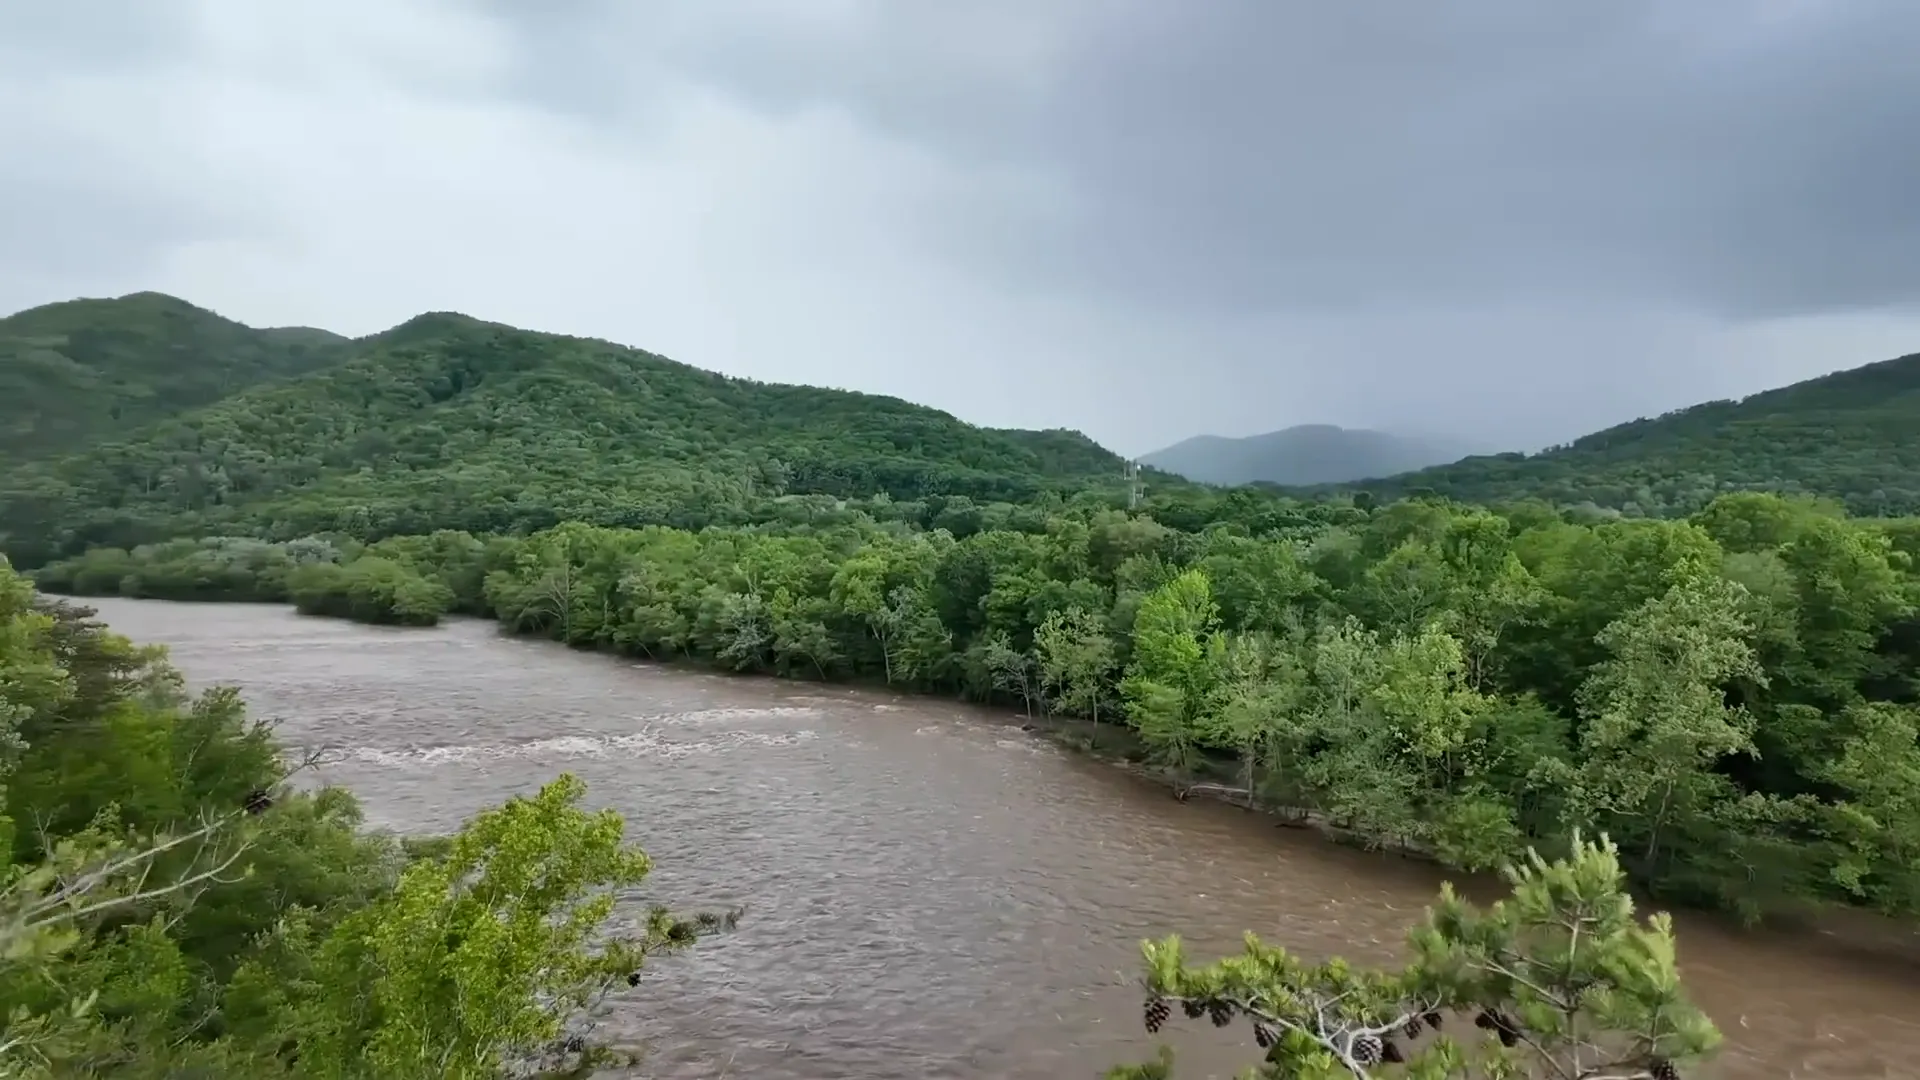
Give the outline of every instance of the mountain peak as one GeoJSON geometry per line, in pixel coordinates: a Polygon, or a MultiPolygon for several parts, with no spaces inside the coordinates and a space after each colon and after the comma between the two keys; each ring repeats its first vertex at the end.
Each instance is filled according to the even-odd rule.
{"type": "Polygon", "coordinates": [[[48,303],[25,309],[0,319],[0,332],[20,327],[47,327],[74,324],[84,325],[99,319],[110,322],[169,316],[188,316],[238,325],[210,311],[168,294],[152,291],[139,291],[115,297],[84,297],[48,303]]]}
{"type": "Polygon", "coordinates": [[[1294,486],[1347,482],[1399,473],[1457,459],[1470,452],[1469,446],[1455,440],[1404,436],[1312,422],[1245,438],[1200,435],[1139,458],[1143,464],[1199,482],[1229,486],[1260,482],[1294,486]]]}
{"type": "Polygon", "coordinates": [[[84,298],[37,306],[0,319],[0,459],[15,461],[57,456],[117,437],[150,422],[215,401],[259,383],[315,370],[331,362],[340,337],[309,329],[256,330],[168,294],[146,291],[109,298],[84,298]]]}

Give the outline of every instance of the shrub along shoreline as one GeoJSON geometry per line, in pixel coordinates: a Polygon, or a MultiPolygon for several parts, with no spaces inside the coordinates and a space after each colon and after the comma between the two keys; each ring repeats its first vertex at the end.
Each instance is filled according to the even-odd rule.
{"type": "Polygon", "coordinates": [[[517,539],[445,532],[365,544],[312,538],[280,543],[230,537],[97,552],[41,569],[37,580],[50,593],[291,602],[303,612],[424,626],[451,612],[493,617],[505,630],[625,653],[805,679],[879,682],[903,691],[1003,702],[1125,731],[1136,766],[1228,799],[1294,809],[1367,844],[1428,852],[1450,868],[1487,870],[1534,846],[1560,851],[1577,828],[1614,836],[1632,877],[1664,901],[1734,910],[1750,920],[1845,904],[1905,919],[1920,913],[1920,812],[1904,797],[1920,779],[1920,714],[1910,673],[1920,668],[1912,530],[1770,495],[1730,495],[1689,521],[1570,521],[1541,510],[1500,514],[1430,502],[1394,503],[1360,523],[1254,536],[1226,527],[1192,535],[1115,511],[1057,517],[1030,531],[916,532],[891,524],[752,530],[618,529],[569,524],[517,539]]]}

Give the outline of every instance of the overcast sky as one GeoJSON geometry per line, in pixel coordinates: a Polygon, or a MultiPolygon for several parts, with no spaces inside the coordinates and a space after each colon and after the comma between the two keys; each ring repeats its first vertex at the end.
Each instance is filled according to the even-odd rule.
{"type": "Polygon", "coordinates": [[[1076,427],[1122,451],[1144,451],[1194,433],[1245,434],[1313,421],[1454,433],[1516,447],[1920,349],[1920,1],[1898,0],[706,0],[0,0],[0,308],[158,288],[248,322],[374,332],[429,308],[620,341],[729,373],[893,393],[993,425],[1076,427]]]}

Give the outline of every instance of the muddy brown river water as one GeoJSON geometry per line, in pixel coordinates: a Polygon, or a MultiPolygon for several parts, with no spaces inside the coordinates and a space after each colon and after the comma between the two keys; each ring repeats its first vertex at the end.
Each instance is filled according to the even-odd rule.
{"type": "MultiPolygon", "coordinates": [[[[236,684],[290,743],[331,748],[327,778],[357,791],[374,825],[446,831],[479,809],[571,770],[590,784],[590,801],[618,808],[658,865],[648,891],[679,908],[747,904],[739,931],[654,966],[647,981],[615,1002],[608,1029],[649,1052],[644,1077],[779,1080],[1097,1077],[1108,1064],[1150,1054],[1134,978],[1139,938],[1180,931],[1202,956],[1234,949],[1244,928],[1309,953],[1387,960],[1440,881],[1432,867],[1341,849],[1228,806],[1172,800],[1163,788],[1022,733],[1006,717],[938,701],[664,668],[497,636],[490,624],[466,620],[432,630],[382,629],[301,617],[278,607],[89,600],[118,631],[166,645],[194,685],[236,684]]],[[[1856,1080],[1920,1075],[1920,970],[1833,951],[1812,940],[1750,937],[1700,917],[1680,919],[1687,982],[1729,1038],[1710,1075],[1728,1080],[1856,1080]]],[[[1256,1059],[1249,1039],[1175,1021],[1183,1078],[1226,1077],[1256,1059]]]]}

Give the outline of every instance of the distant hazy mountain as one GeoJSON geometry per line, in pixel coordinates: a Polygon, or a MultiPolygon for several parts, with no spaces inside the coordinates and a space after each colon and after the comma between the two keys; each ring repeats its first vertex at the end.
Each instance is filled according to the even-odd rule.
{"type": "Polygon", "coordinates": [[[1309,424],[1242,438],[1202,435],[1141,457],[1141,463],[1202,483],[1234,485],[1262,482],[1291,486],[1338,483],[1389,476],[1459,460],[1478,449],[1460,440],[1420,436],[1406,436],[1376,431],[1309,424]]]}

